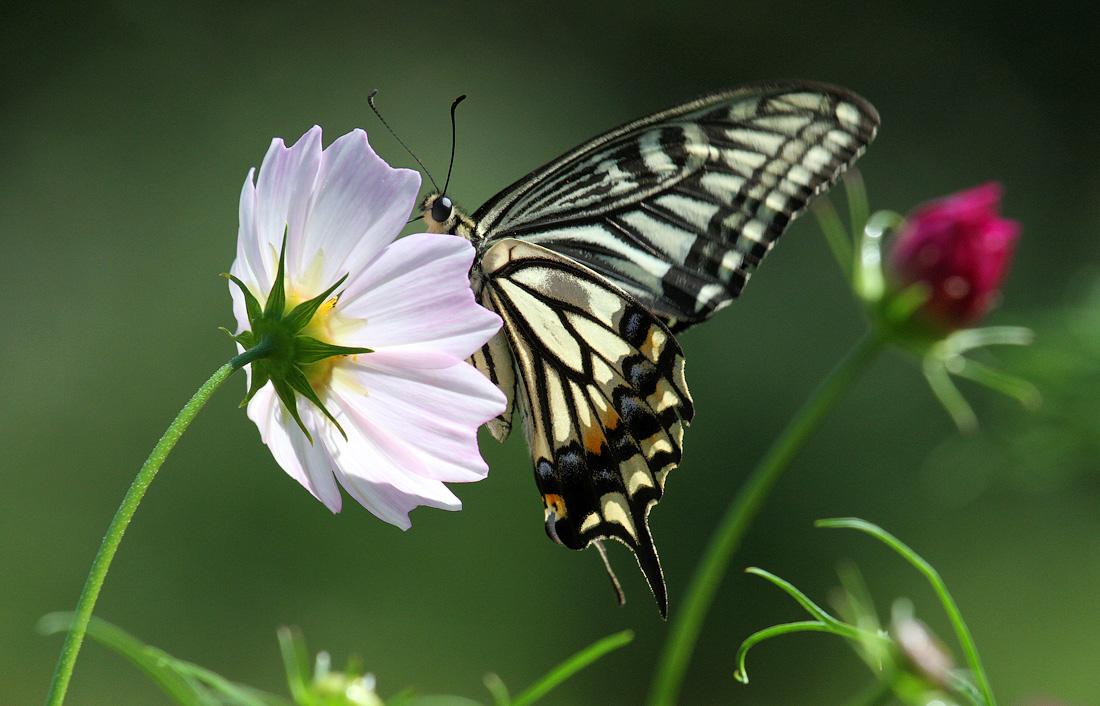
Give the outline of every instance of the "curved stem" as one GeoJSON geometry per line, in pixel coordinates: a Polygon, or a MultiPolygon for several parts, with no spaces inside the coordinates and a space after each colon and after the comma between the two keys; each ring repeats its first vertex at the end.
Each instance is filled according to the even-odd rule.
{"type": "Polygon", "coordinates": [[[219,386],[236,370],[250,362],[267,354],[269,350],[261,344],[239,355],[221,367],[201,386],[168,427],[139,471],[112,520],[95,559],[77,604],[71,628],[67,634],[46,702],[48,706],[60,706],[63,702],[75,663],[97,599],[108,570],[125,531],[147,489],[169,453],[195,416],[219,386]]]}
{"type": "Polygon", "coordinates": [[[881,350],[884,343],[870,332],[854,348],[804,404],[758,464],[726,512],[712,537],[688,588],[684,605],[673,625],[659,660],[648,703],[652,706],[671,706],[676,703],[682,682],[705,618],[729,562],[774,484],[830,411],[881,350]]]}

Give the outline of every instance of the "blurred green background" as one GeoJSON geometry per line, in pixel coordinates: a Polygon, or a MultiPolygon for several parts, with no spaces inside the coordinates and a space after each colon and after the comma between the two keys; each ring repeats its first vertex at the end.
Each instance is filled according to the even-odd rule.
{"type": "MultiPolygon", "coordinates": [[[[470,209],[535,166],[621,121],[709,90],[766,78],[807,78],[848,86],[873,102],[883,116],[880,137],[860,164],[875,208],[906,210],[922,200],[992,179],[1006,184],[1005,212],[1026,228],[995,323],[1033,326],[1040,334],[1033,351],[999,351],[994,362],[1038,382],[1048,405],[1035,415],[978,387],[965,387],[985,424],[978,436],[960,438],[909,359],[886,355],[828,421],[781,482],[733,563],[692,664],[683,703],[834,704],[863,688],[871,677],[850,650],[832,637],[800,635],[765,644],[750,656],[751,685],[732,681],[734,647],[753,630],[803,616],[777,589],[740,571],[755,563],[825,599],[842,556],[859,562],[884,612],[893,596],[912,596],[919,614],[944,635],[947,627],[926,586],[901,561],[866,537],[811,528],[814,518],[854,514],[881,524],[920,551],[943,573],[968,619],[1003,705],[1050,697],[1071,705],[1100,703],[1100,300],[1091,295],[1100,265],[1100,58],[1086,4],[1050,2],[1009,13],[1001,2],[925,2],[908,7],[847,3],[732,2],[378,3],[155,3],[121,0],[110,3],[8,3],[0,23],[0,704],[34,704],[43,700],[62,639],[35,634],[35,621],[47,612],[72,608],[103,531],[139,465],[176,411],[203,380],[235,351],[218,326],[234,326],[223,273],[234,258],[239,187],[274,135],[294,140],[316,122],[329,141],[354,127],[367,127],[377,150],[395,166],[412,163],[370,114],[365,97],[375,87],[387,118],[440,179],[451,145],[447,106],[464,92],[452,196],[470,209]]],[[[455,488],[466,505],[461,514],[418,509],[404,534],[350,502],[334,517],[277,467],[238,405],[244,380],[220,390],[163,468],[122,544],[96,612],[150,643],[240,681],[285,694],[275,635],[278,624],[300,625],[312,648],[362,656],[385,696],[407,686],[488,700],[481,675],[494,670],[516,691],[569,653],[628,626],[638,638],[546,697],[545,704],[638,704],[667,631],[627,550],[609,549],[629,600],[617,607],[596,554],[568,552],[547,541],[522,439],[481,442],[492,471],[487,482],[455,488]]],[[[675,615],[703,544],[740,482],[806,395],[859,335],[864,324],[812,219],[797,221],[737,304],[682,338],[698,415],[686,438],[686,457],[652,519],[675,615]]],[[[138,671],[98,645],[86,644],[70,690],[70,705],[168,703],[138,671]]]]}

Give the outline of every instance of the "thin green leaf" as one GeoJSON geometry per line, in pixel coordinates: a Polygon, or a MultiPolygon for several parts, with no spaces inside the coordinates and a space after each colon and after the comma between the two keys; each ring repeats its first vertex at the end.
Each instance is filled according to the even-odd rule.
{"type": "Polygon", "coordinates": [[[877,631],[881,629],[881,623],[878,618],[870,592],[857,566],[849,561],[842,561],[838,566],[838,573],[843,591],[852,612],[852,616],[846,616],[850,623],[864,630],[877,631]]]}
{"type": "Polygon", "coordinates": [[[789,633],[811,631],[826,632],[837,634],[831,626],[818,621],[801,621],[776,625],[756,632],[744,640],[739,648],[735,659],[737,667],[734,673],[734,678],[745,685],[749,682],[745,665],[745,660],[748,650],[758,643],[770,638],[789,633]]]}
{"type": "MultiPolygon", "coordinates": [[[[229,681],[210,671],[175,658],[159,649],[146,645],[125,631],[99,618],[92,617],[89,623],[87,635],[126,658],[153,680],[168,696],[183,706],[224,706],[225,701],[208,692],[207,687],[220,693],[236,706],[292,706],[289,701],[229,681]]],[[[39,622],[39,629],[47,633],[66,630],[72,621],[73,613],[55,613],[46,616],[39,622]]]]}
{"type": "MultiPolygon", "coordinates": [[[[157,649],[147,646],[125,631],[97,617],[92,617],[88,625],[87,635],[127,659],[142,671],[163,691],[172,699],[183,706],[217,706],[213,698],[192,682],[169,667],[170,656],[157,649]]],[[[72,623],[74,615],[71,611],[47,614],[38,622],[38,629],[43,634],[51,634],[68,630],[72,623]]]]}
{"type": "Polygon", "coordinates": [[[851,168],[843,174],[843,179],[849,211],[850,222],[854,238],[865,228],[869,218],[869,202],[864,181],[858,168],[851,168]]]}
{"type": "Polygon", "coordinates": [[[811,209],[840,268],[847,283],[852,284],[853,252],[853,247],[849,236],[834,206],[827,197],[823,196],[812,202],[811,209]]]}
{"type": "Polygon", "coordinates": [[[276,631],[285,671],[287,676],[288,687],[294,701],[300,704],[306,703],[310,673],[309,658],[304,639],[298,629],[282,626],[276,631]]]}
{"type": "Polygon", "coordinates": [[[958,670],[954,670],[947,675],[947,687],[966,698],[973,706],[983,706],[983,698],[976,685],[966,678],[966,676],[958,670]]]}
{"type": "Polygon", "coordinates": [[[191,663],[170,658],[174,669],[182,674],[190,676],[204,683],[230,700],[231,704],[242,706],[293,706],[290,701],[274,695],[264,693],[253,688],[230,681],[211,671],[191,663]]]}
{"type": "Polygon", "coordinates": [[[745,572],[763,577],[779,587],[791,596],[817,620],[831,627],[836,628],[845,624],[835,618],[821,608],[798,589],[788,582],[771,573],[757,567],[748,567],[745,572]]]}
{"type": "Polygon", "coordinates": [[[977,687],[986,706],[995,706],[995,701],[986,674],[982,665],[972,636],[962,617],[957,605],[951,596],[938,572],[926,561],[906,545],[892,535],[874,524],[858,518],[836,518],[816,521],[815,526],[829,528],[847,528],[859,530],[877,538],[904,558],[925,576],[940,600],[950,619],[969,666],[974,674],[977,687]]]}
{"type": "Polygon", "coordinates": [[[577,653],[560,664],[516,697],[510,706],[527,706],[533,703],[574,674],[609,652],[624,646],[632,641],[634,635],[632,630],[626,630],[604,638],[577,653]]]}

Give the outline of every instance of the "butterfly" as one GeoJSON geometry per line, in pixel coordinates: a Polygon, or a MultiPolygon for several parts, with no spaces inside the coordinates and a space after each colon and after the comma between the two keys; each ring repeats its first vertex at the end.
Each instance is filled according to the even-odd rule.
{"type": "Polygon", "coordinates": [[[429,231],[465,237],[477,248],[470,281],[478,303],[501,316],[503,327],[470,361],[507,394],[507,410],[486,425],[498,442],[509,436],[515,409],[519,411],[545,512],[545,531],[552,540],[576,551],[595,544],[606,561],[601,539],[618,539],[633,551],[663,616],[667,616],[667,595],[660,562],[648,525],[648,513],[662,497],[666,475],[681,462],[684,429],[695,413],[684,375],[684,356],[674,334],[705,320],[732,301],[788,223],[862,154],[874,137],[880,119],[871,104],[845,89],[806,82],[771,82],[712,93],[629,122],[584,143],[510,185],[469,216],[439,191],[428,194],[421,207],[429,231]]]}

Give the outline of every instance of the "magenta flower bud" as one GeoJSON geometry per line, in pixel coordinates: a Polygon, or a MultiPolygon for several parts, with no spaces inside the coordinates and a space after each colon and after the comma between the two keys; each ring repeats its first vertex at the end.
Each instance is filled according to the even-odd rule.
{"type": "Polygon", "coordinates": [[[999,205],[1002,189],[1000,184],[992,182],[921,205],[911,212],[896,237],[890,259],[895,278],[903,288],[922,282],[929,290],[929,297],[919,309],[923,319],[937,328],[952,330],[966,327],[986,314],[993,307],[1010,263],[1016,240],[1021,230],[1019,223],[999,217],[999,205]]]}

